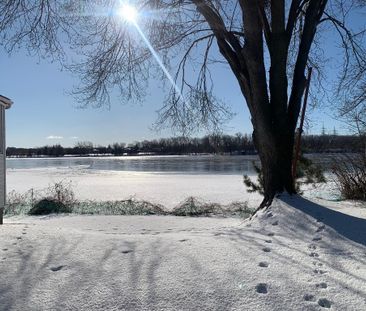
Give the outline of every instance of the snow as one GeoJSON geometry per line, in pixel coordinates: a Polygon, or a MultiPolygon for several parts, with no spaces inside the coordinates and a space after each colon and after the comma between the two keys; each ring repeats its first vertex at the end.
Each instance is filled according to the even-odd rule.
{"type": "Polygon", "coordinates": [[[273,205],[248,221],[237,218],[197,218],[162,216],[85,216],[9,217],[0,228],[0,310],[7,310],[275,310],[324,310],[366,310],[366,219],[363,207],[354,205],[351,212],[346,208],[340,211],[340,205],[331,209],[298,196],[292,197],[284,195],[274,201],[273,205]]]}
{"type": "Polygon", "coordinates": [[[260,195],[256,194],[252,194],[249,196],[243,183],[243,176],[239,175],[190,174],[160,174],[126,171],[115,171],[89,170],[83,167],[71,168],[14,169],[12,170],[7,169],[7,192],[14,190],[22,194],[32,188],[36,189],[42,189],[55,182],[63,181],[71,181],[77,199],[82,200],[97,200],[101,201],[114,200],[121,200],[133,197],[139,200],[144,200],[163,205],[169,209],[173,208],[188,197],[193,196],[208,202],[213,202],[223,204],[227,204],[236,201],[246,201],[250,198],[251,206],[255,207],[259,205],[262,199],[260,195]]]}

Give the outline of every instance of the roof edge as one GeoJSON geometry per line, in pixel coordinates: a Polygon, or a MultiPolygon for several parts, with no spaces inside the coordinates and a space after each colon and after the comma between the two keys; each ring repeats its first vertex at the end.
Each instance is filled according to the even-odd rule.
{"type": "Polygon", "coordinates": [[[4,106],[6,108],[4,109],[8,109],[12,106],[13,102],[12,100],[2,95],[0,95],[0,104],[4,106]]]}

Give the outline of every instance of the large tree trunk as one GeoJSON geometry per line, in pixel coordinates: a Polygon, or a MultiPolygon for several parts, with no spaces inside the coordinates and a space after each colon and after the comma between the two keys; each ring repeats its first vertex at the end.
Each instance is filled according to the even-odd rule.
{"type": "Polygon", "coordinates": [[[263,130],[263,128],[255,128],[253,135],[253,140],[259,155],[261,163],[261,168],[263,176],[264,198],[260,206],[262,208],[270,205],[274,197],[277,193],[287,192],[291,194],[296,193],[294,179],[292,175],[292,164],[294,141],[294,136],[289,129],[282,129],[282,131],[270,130],[263,130]]]}

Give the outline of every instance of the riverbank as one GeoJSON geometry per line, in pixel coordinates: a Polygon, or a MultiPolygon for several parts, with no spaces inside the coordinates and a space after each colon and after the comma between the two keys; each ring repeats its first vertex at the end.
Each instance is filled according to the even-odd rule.
{"type": "Polygon", "coordinates": [[[280,200],[276,199],[272,207],[258,214],[251,221],[234,218],[202,218],[159,216],[78,216],[12,217],[5,219],[5,225],[0,227],[1,240],[0,245],[0,305],[3,310],[209,310],[271,310],[275,311],[300,310],[364,310],[366,305],[366,272],[364,268],[366,251],[366,215],[358,213],[357,217],[350,217],[346,206],[341,213],[298,197],[284,197],[280,200]]]}
{"type": "MultiPolygon", "coordinates": [[[[241,175],[190,174],[177,174],[171,173],[167,174],[118,171],[91,170],[83,167],[76,168],[52,168],[13,170],[7,170],[7,192],[15,191],[22,194],[32,188],[38,190],[60,181],[70,181],[77,200],[113,201],[133,198],[150,202],[156,204],[160,204],[170,209],[177,205],[188,197],[192,196],[207,202],[213,202],[225,205],[231,202],[237,201],[244,202],[249,198],[241,175]]],[[[258,194],[250,194],[251,205],[255,206],[260,203],[262,197],[258,194]]]]}

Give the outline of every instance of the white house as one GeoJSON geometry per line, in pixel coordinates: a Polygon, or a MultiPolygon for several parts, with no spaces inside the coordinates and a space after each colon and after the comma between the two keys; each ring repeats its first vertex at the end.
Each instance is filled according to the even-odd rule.
{"type": "Polygon", "coordinates": [[[4,96],[0,95],[0,224],[2,224],[3,212],[6,200],[6,154],[5,133],[5,109],[10,108],[13,102],[8,98],[4,96]]]}

